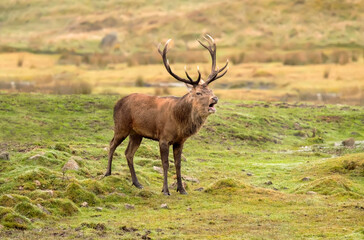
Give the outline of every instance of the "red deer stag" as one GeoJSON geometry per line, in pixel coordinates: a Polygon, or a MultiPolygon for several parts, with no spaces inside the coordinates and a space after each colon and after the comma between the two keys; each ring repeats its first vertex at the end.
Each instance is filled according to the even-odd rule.
{"type": "Polygon", "coordinates": [[[143,137],[159,141],[160,152],[163,168],[164,179],[162,192],[166,195],[170,195],[167,182],[167,176],[169,165],[168,157],[169,153],[169,146],[173,145],[174,164],[176,168],[177,182],[177,190],[182,194],[188,194],[182,185],[181,174],[181,155],[183,146],[186,140],[199,130],[209,115],[216,112],[214,105],[218,102],[218,99],[208,87],[209,84],[225,75],[228,69],[225,70],[228,64],[228,60],[224,67],[220,69],[216,67],[216,45],[214,39],[208,35],[205,38],[209,45],[208,46],[199,41],[200,44],[209,51],[212,59],[212,66],[210,74],[204,82],[201,78],[201,74],[199,70],[197,80],[193,81],[185,69],[187,79],[182,78],[173,73],[167,59],[168,45],[171,39],[166,42],[162,52],[159,43],[158,50],[162,57],[166,70],[176,79],[184,83],[190,87],[190,91],[182,97],[166,97],[150,96],[136,93],[127,96],[118,101],[114,108],[114,124],[115,122],[114,136],[110,143],[110,147],[108,159],[108,167],[105,176],[111,175],[111,170],[113,155],[116,148],[120,144],[129,136],[129,143],[125,152],[132,179],[132,183],[138,188],[142,188],[135,173],[133,159],[135,153],[141,143],[143,137]]]}

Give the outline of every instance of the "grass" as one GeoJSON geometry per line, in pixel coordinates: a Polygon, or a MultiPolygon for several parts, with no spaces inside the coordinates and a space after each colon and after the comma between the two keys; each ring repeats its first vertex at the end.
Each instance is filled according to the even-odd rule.
{"type": "MultiPolygon", "coordinates": [[[[364,193],[363,171],[364,147],[362,142],[364,108],[354,106],[312,105],[304,103],[291,104],[278,102],[234,101],[223,101],[217,105],[217,113],[211,116],[202,130],[185,143],[182,172],[189,195],[183,196],[174,191],[169,198],[161,195],[162,175],[152,167],[160,167],[158,144],[145,139],[135,158],[136,171],[140,182],[146,187],[142,190],[132,187],[128,168],[123,153],[126,147],[125,143],[118,148],[113,165],[113,175],[105,178],[108,141],[112,138],[112,109],[119,96],[76,95],[2,94],[0,104],[0,151],[10,152],[10,160],[1,160],[0,175],[0,224],[5,227],[0,230],[1,239],[23,238],[23,228],[28,239],[68,238],[129,239],[139,238],[166,239],[311,239],[361,239],[363,235],[361,212],[364,193]],[[74,159],[79,165],[79,170],[62,171],[62,167],[70,159],[74,159]],[[353,136],[358,144],[353,148],[348,148],[336,143],[353,136]],[[126,204],[134,205],[134,209],[127,209],[126,204]],[[167,204],[167,209],[161,208],[161,204],[167,204]]],[[[172,162],[169,174],[169,184],[173,184],[175,171],[172,162]]]]}

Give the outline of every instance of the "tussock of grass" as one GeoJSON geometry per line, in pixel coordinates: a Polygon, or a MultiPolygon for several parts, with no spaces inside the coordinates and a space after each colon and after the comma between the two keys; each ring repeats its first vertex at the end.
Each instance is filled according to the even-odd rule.
{"type": "Polygon", "coordinates": [[[67,187],[65,192],[65,196],[74,202],[78,204],[85,202],[92,206],[98,203],[99,201],[95,194],[86,190],[80,185],[76,183],[70,183],[67,187]]]}
{"type": "Polygon", "coordinates": [[[77,206],[70,200],[68,199],[57,198],[53,198],[45,201],[42,201],[42,204],[50,210],[52,214],[60,216],[70,216],[74,215],[79,212],[79,210],[77,206]]]}
{"type": "Polygon", "coordinates": [[[3,194],[0,198],[0,206],[7,207],[13,207],[17,204],[23,202],[30,202],[30,199],[27,197],[21,195],[15,194],[3,194]]]}
{"type": "Polygon", "coordinates": [[[23,216],[16,213],[9,213],[3,217],[1,221],[1,224],[9,228],[14,228],[18,229],[23,230],[29,229],[31,226],[31,221],[27,218],[23,216]]]}
{"type": "Polygon", "coordinates": [[[222,179],[217,181],[210,186],[205,190],[205,192],[210,193],[225,193],[223,194],[235,192],[239,189],[242,189],[248,187],[245,185],[240,183],[234,179],[228,178],[224,179],[222,179]]]}
{"type": "Polygon", "coordinates": [[[353,195],[353,183],[348,179],[339,175],[332,175],[334,176],[329,176],[321,178],[309,183],[303,185],[299,187],[296,191],[296,193],[307,193],[308,191],[312,191],[325,195],[334,195],[339,194],[343,195],[348,194],[353,195]]]}
{"type": "Polygon", "coordinates": [[[21,202],[23,203],[18,203],[14,208],[16,212],[20,213],[20,214],[29,218],[45,218],[46,216],[46,215],[43,211],[33,204],[25,202],[21,202]]]}

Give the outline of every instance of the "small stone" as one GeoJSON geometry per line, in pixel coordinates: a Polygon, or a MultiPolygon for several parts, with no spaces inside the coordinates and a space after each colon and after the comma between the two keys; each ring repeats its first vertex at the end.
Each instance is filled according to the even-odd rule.
{"type": "Polygon", "coordinates": [[[41,184],[39,180],[36,180],[34,181],[35,185],[39,187],[41,184]]]}
{"type": "Polygon", "coordinates": [[[168,205],[165,203],[164,203],[160,205],[160,208],[167,209],[168,209],[168,205]]]}
{"type": "Polygon", "coordinates": [[[247,175],[248,176],[253,176],[253,174],[248,172],[247,175]]]}
{"type": "Polygon", "coordinates": [[[101,207],[96,207],[95,210],[98,211],[102,211],[104,209],[101,207]]]}
{"type": "Polygon", "coordinates": [[[76,170],[76,172],[79,168],[79,165],[78,164],[75,160],[71,158],[63,167],[62,169],[64,172],[68,170],[76,170]]]}
{"type": "Polygon", "coordinates": [[[10,156],[8,152],[4,152],[0,153],[0,160],[10,160],[10,156]]]}
{"type": "Polygon", "coordinates": [[[305,177],[300,180],[302,181],[308,181],[312,180],[308,177],[305,177]]]}
{"type": "Polygon", "coordinates": [[[126,204],[124,205],[126,209],[133,209],[136,207],[134,205],[130,204],[126,204]]]}
{"type": "Polygon", "coordinates": [[[204,190],[204,189],[205,188],[201,187],[194,190],[195,191],[200,191],[200,192],[204,190]]]}
{"type": "Polygon", "coordinates": [[[161,174],[163,174],[163,169],[162,168],[157,166],[153,166],[153,170],[154,170],[160,173],[161,174]]]}
{"type": "Polygon", "coordinates": [[[317,193],[313,191],[309,191],[305,193],[308,195],[316,195],[317,193]]]}
{"type": "Polygon", "coordinates": [[[272,185],[273,184],[272,181],[268,181],[263,184],[269,185],[272,185]]]}
{"type": "Polygon", "coordinates": [[[245,172],[247,170],[243,169],[241,171],[245,172]]]}
{"type": "Polygon", "coordinates": [[[349,138],[347,139],[342,142],[343,146],[350,147],[354,147],[355,146],[355,142],[354,138],[349,138]]]}
{"type": "Polygon", "coordinates": [[[197,178],[186,176],[182,176],[183,179],[187,181],[198,183],[199,183],[199,180],[197,178]]]}
{"type": "Polygon", "coordinates": [[[301,130],[302,129],[299,123],[294,123],[294,126],[295,130],[301,130]]]}
{"type": "Polygon", "coordinates": [[[18,189],[19,190],[24,190],[24,187],[23,186],[19,186],[18,189]]]}
{"type": "Polygon", "coordinates": [[[82,204],[81,202],[81,207],[88,207],[88,203],[87,202],[83,202],[82,204]]]}
{"type": "Polygon", "coordinates": [[[278,191],[278,188],[273,187],[273,190],[278,191]]]}
{"type": "Polygon", "coordinates": [[[190,211],[192,211],[192,209],[193,208],[189,207],[185,210],[190,211]]]}
{"type": "Polygon", "coordinates": [[[29,160],[35,160],[39,159],[43,157],[45,153],[41,152],[43,153],[37,154],[35,155],[30,157],[29,160]]]}

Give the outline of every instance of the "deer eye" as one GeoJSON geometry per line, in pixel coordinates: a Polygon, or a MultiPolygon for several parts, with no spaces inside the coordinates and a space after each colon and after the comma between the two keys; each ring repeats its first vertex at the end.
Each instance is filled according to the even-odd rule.
{"type": "Polygon", "coordinates": [[[196,95],[202,95],[202,93],[200,92],[196,92],[196,95]]]}

